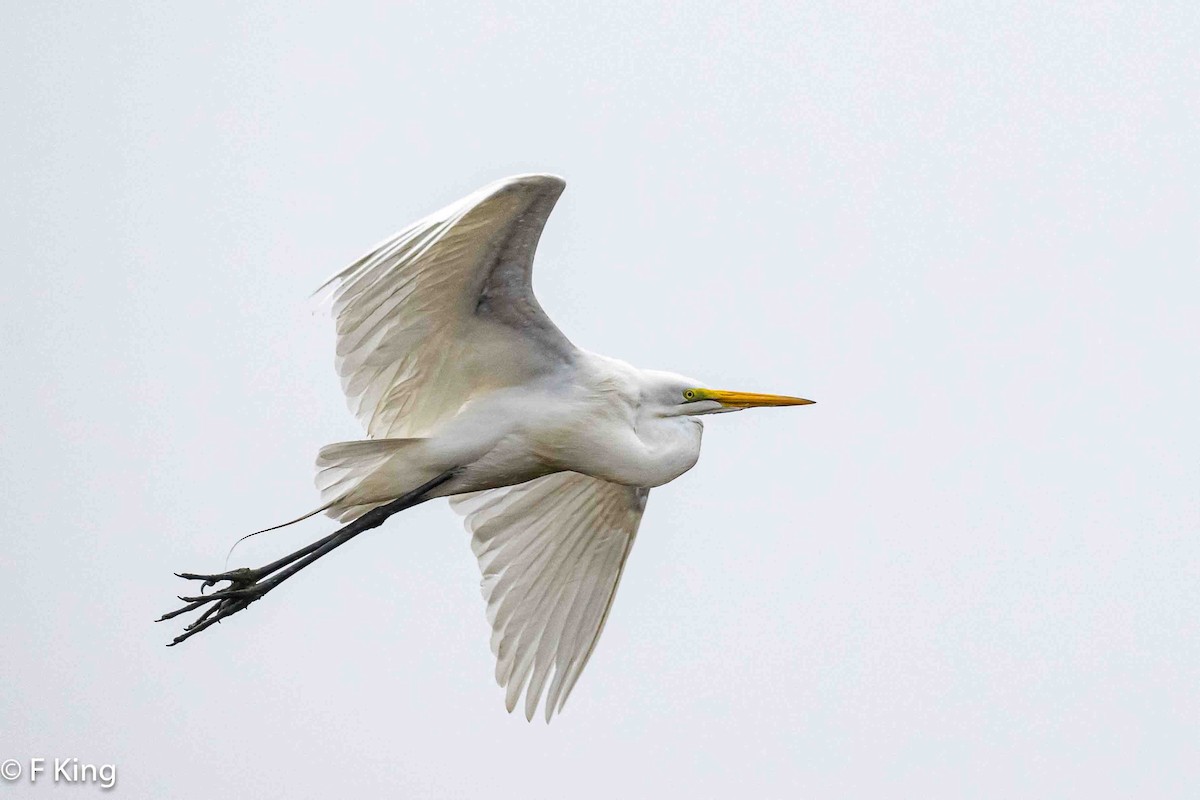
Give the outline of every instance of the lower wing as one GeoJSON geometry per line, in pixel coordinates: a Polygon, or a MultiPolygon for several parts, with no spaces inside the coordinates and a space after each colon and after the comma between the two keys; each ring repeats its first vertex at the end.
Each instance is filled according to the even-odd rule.
{"type": "Polygon", "coordinates": [[[511,713],[524,688],[526,717],[531,720],[553,669],[545,704],[546,721],[563,706],[595,647],[606,620],[650,490],[626,486],[570,472],[552,474],[520,485],[452,497],[451,506],[464,517],[482,573],[482,588],[493,633],[490,644],[497,658],[496,679],[506,689],[506,706],[511,713]]]}

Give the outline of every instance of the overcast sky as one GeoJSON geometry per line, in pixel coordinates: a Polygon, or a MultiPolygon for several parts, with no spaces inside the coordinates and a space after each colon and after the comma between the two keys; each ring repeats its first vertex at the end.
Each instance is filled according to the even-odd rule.
{"type": "MultiPolygon", "coordinates": [[[[130,797],[1179,797],[1200,783],[1200,197],[1198,19],[1195,3],[1040,3],[524,4],[519,11],[463,4],[73,3],[9,3],[0,35],[1,364],[0,455],[7,515],[0,567],[0,758],[62,757],[118,766],[118,795],[130,797]],[[578,346],[725,387],[811,396],[819,405],[710,418],[700,465],[652,496],[605,633],[564,714],[549,725],[504,713],[469,537],[443,501],[408,512],[306,571],[259,605],[178,648],[164,648],[179,626],[152,623],[185,587],[173,570],[217,570],[235,537],[313,508],[312,461],[321,444],[360,437],[332,370],[332,326],[307,297],[326,277],[408,222],[506,174],[553,171],[569,182],[539,249],[534,287],[549,314],[578,346]]],[[[328,519],[251,540],[231,565],[258,565],[330,531],[328,519]]],[[[47,797],[72,790],[24,776],[2,790],[47,797]]]]}

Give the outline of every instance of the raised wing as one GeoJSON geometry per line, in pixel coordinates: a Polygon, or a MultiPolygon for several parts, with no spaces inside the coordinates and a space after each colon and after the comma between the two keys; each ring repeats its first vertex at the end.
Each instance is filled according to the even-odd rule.
{"type": "Polygon", "coordinates": [[[423,436],[480,392],[529,380],[573,362],[576,350],[544,313],[531,290],[532,260],[542,229],[566,183],[549,174],[511,177],[490,185],[404,229],[334,276],[321,289],[332,287],[337,343],[337,369],[351,408],[373,438],[423,436]]]}
{"type": "Polygon", "coordinates": [[[546,720],[562,708],[599,639],[648,497],[649,489],[629,487],[570,472],[552,474],[520,485],[453,497],[449,502],[465,519],[482,574],[482,588],[493,633],[490,644],[497,658],[496,679],[506,691],[506,706],[511,713],[524,688],[526,719],[531,719],[553,668],[545,705],[546,720]]]}

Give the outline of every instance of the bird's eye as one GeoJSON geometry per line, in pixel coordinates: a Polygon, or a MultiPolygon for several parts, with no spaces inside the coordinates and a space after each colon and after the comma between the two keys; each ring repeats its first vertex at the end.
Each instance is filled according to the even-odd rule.
{"type": "Polygon", "coordinates": [[[690,401],[696,399],[696,392],[693,390],[686,390],[683,394],[685,400],[690,401]]]}

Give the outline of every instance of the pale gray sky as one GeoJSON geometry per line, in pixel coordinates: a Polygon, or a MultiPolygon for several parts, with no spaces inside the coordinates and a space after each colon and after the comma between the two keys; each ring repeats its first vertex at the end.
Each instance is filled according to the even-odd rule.
{"type": "MultiPolygon", "coordinates": [[[[7,534],[0,552],[0,758],[63,757],[117,765],[120,797],[1180,797],[1200,783],[1200,494],[1198,18],[1194,3],[672,4],[377,5],[228,3],[9,3],[0,35],[4,391],[0,396],[7,534]],[[813,396],[818,406],[710,419],[700,465],[653,495],[605,634],[564,715],[549,726],[504,713],[467,534],[442,501],[409,512],[325,560],[252,609],[177,649],[163,648],[177,627],[151,623],[184,587],[171,571],[216,569],[236,536],[312,508],[311,462],[320,444],[360,436],[333,374],[331,324],[305,298],[324,278],[392,231],[491,180],[527,170],[563,174],[569,186],[545,233],[534,281],[544,307],[577,345],[721,386],[813,396]]],[[[249,542],[233,564],[257,564],[330,530],[323,520],[249,542]]],[[[21,780],[2,789],[46,797],[72,789],[21,780]]]]}

